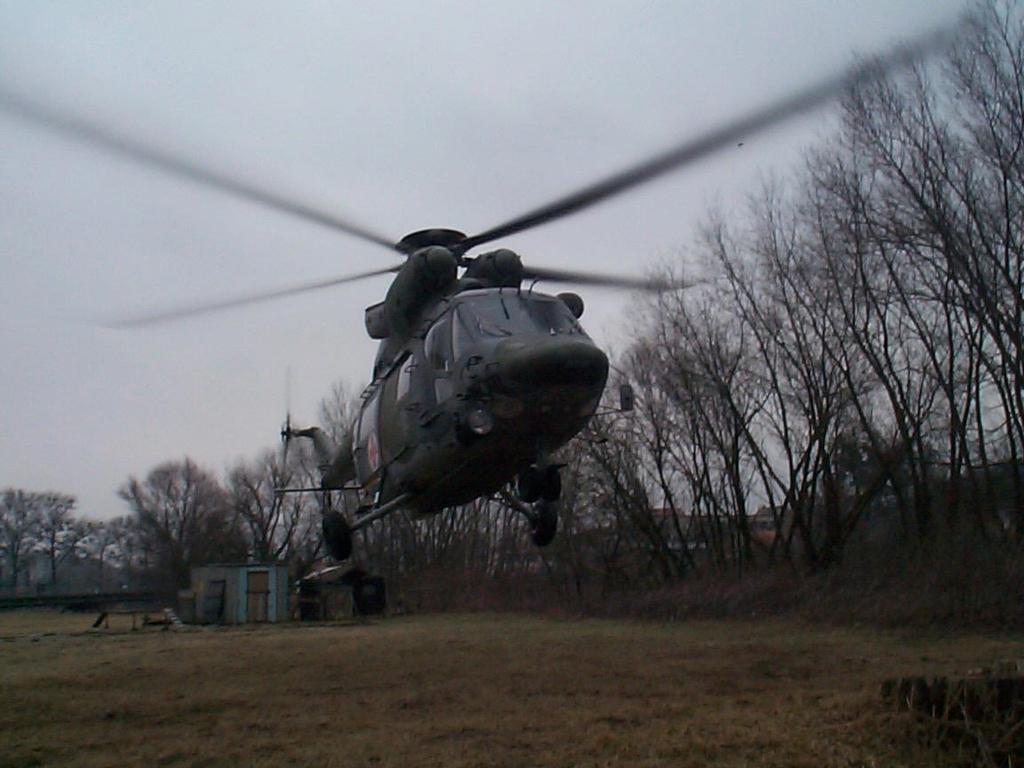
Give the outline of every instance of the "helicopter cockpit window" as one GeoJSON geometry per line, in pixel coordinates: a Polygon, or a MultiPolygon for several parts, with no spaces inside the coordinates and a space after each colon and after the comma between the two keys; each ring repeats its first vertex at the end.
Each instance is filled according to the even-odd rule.
{"type": "Polygon", "coordinates": [[[526,302],[528,311],[535,324],[539,325],[542,330],[546,330],[552,334],[580,334],[584,333],[576,318],[564,303],[560,300],[543,297],[533,297],[530,301],[526,302]]]}
{"type": "Polygon", "coordinates": [[[506,318],[502,312],[496,318],[491,312],[477,310],[488,308],[471,303],[463,303],[457,307],[454,313],[455,319],[453,325],[453,354],[455,359],[461,358],[466,352],[474,340],[487,337],[496,338],[511,336],[513,332],[512,313],[506,318]]]}
{"type": "Polygon", "coordinates": [[[428,361],[435,370],[444,371],[449,371],[451,367],[451,345],[450,318],[446,316],[439,320],[431,327],[425,339],[424,350],[428,361]]]}
{"type": "Polygon", "coordinates": [[[471,342],[477,339],[509,336],[514,333],[539,332],[547,335],[562,334],[576,334],[585,335],[577,320],[563,302],[551,297],[509,292],[503,293],[490,292],[486,294],[464,297],[457,307],[455,313],[453,340],[455,357],[459,358],[471,342]]]}

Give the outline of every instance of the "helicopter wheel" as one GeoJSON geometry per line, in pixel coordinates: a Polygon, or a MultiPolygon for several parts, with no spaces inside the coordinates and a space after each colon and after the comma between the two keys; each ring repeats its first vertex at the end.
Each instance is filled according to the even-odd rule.
{"type": "Polygon", "coordinates": [[[521,472],[517,478],[516,489],[518,498],[529,505],[539,500],[543,494],[545,482],[545,473],[535,465],[531,465],[521,472]]]}
{"type": "Polygon", "coordinates": [[[554,465],[550,465],[543,470],[543,478],[540,495],[545,500],[551,502],[557,501],[560,497],[562,488],[559,466],[554,465]]]}
{"type": "Polygon", "coordinates": [[[546,547],[552,542],[557,531],[558,523],[558,512],[556,504],[546,501],[541,501],[536,506],[535,515],[531,522],[531,537],[534,544],[539,547],[546,547]]]}
{"type": "Polygon", "coordinates": [[[517,494],[521,501],[532,504],[541,499],[551,502],[558,500],[561,494],[562,487],[560,475],[560,467],[556,465],[541,467],[532,464],[517,477],[517,494]]]}
{"type": "Polygon", "coordinates": [[[324,541],[328,552],[336,561],[345,561],[352,553],[352,533],[350,528],[341,513],[331,510],[323,514],[322,525],[322,530],[324,541]]]}

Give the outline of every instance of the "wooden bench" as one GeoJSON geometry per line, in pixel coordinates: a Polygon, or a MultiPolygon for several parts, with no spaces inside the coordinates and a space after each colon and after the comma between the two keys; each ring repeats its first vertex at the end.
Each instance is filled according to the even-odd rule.
{"type": "Polygon", "coordinates": [[[166,629],[175,624],[173,613],[166,609],[155,610],[151,609],[138,609],[124,608],[122,609],[110,609],[101,611],[92,625],[93,630],[102,627],[109,628],[109,616],[114,615],[126,615],[131,617],[132,625],[131,630],[135,631],[141,627],[152,626],[160,626],[166,629]],[[159,618],[150,618],[155,614],[159,614],[159,618]]]}

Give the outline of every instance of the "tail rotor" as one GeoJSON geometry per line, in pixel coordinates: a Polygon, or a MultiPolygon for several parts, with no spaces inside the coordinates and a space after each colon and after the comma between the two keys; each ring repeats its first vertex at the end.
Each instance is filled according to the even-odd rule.
{"type": "Polygon", "coordinates": [[[286,420],[283,425],[280,433],[282,441],[282,465],[287,467],[289,445],[294,434],[291,424],[290,411],[286,413],[286,420]]]}
{"type": "Polygon", "coordinates": [[[282,442],[282,466],[287,467],[289,445],[295,434],[292,427],[290,408],[291,382],[291,371],[289,366],[286,370],[286,419],[283,425],[280,433],[282,442]]]}

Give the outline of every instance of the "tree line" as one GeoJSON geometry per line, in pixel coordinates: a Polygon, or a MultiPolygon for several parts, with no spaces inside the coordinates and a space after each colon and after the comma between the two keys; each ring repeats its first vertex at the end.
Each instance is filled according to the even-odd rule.
{"type": "Polygon", "coordinates": [[[0,494],[0,588],[18,591],[107,591],[130,588],[156,590],[169,594],[187,585],[192,566],[206,563],[253,560],[290,562],[296,572],[304,572],[320,553],[319,512],[311,497],[274,495],[275,488],[288,486],[301,471],[312,475],[312,463],[295,461],[285,466],[277,452],[268,451],[252,459],[239,462],[222,478],[188,458],[159,464],[142,479],[130,477],[118,492],[130,513],[105,520],[91,520],[77,515],[75,497],[66,494],[7,489],[0,494]]]}
{"type": "MultiPolygon", "coordinates": [[[[594,457],[612,478],[606,503],[635,516],[657,507],[666,513],[675,532],[694,526],[708,556],[699,566],[738,574],[764,560],[814,572],[842,562],[849,546],[867,533],[890,536],[903,548],[927,548],[939,541],[966,540],[1017,549],[1024,534],[1024,392],[1022,247],[1024,235],[1024,33],[1019,5],[987,3],[978,7],[974,22],[940,66],[918,66],[906,76],[879,79],[846,94],[836,134],[808,155],[794,179],[767,181],[742,217],[710,216],[696,252],[711,280],[693,293],[665,293],[650,303],[621,367],[640,392],[638,419],[620,423],[594,457]],[[752,512],[762,509],[778,534],[766,544],[751,528],[752,512]]],[[[690,548],[670,548],[648,520],[651,544],[666,575],[698,568],[690,548]]]]}
{"type": "MultiPolygon", "coordinates": [[[[150,470],[144,478],[129,477],[117,492],[129,512],[104,521],[78,515],[73,495],[8,488],[0,493],[0,588],[9,590],[105,591],[129,588],[155,590],[168,594],[188,585],[192,566],[216,562],[287,562],[296,576],[306,573],[321,554],[320,519],[324,500],[320,494],[278,494],[280,488],[314,487],[320,482],[315,458],[305,446],[297,445],[287,454],[270,448],[234,464],[220,476],[188,457],[166,462],[150,470]],[[32,565],[45,562],[45,574],[32,565]]],[[[322,419],[329,423],[353,400],[340,384],[322,404],[322,419]]]]}

